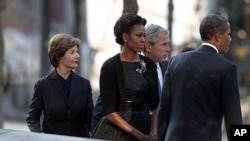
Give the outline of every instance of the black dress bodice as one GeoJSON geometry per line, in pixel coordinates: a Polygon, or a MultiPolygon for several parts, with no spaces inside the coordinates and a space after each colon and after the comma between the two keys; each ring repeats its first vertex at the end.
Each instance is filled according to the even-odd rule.
{"type": "Polygon", "coordinates": [[[145,101],[145,99],[148,95],[148,83],[146,79],[144,78],[143,74],[138,73],[136,70],[136,69],[140,67],[140,63],[138,62],[122,62],[122,65],[124,73],[125,83],[124,81],[125,86],[125,90],[124,95],[122,101],[145,101]]]}
{"type": "MultiPolygon", "coordinates": [[[[119,102],[119,107],[120,107],[117,112],[120,116],[132,126],[141,132],[145,134],[149,134],[150,130],[151,119],[149,114],[148,101],[150,90],[149,83],[147,79],[145,78],[143,73],[140,73],[136,71],[136,69],[141,67],[141,66],[140,62],[121,62],[124,75],[124,95],[121,96],[121,100],[119,102]]],[[[115,125],[103,118],[99,125],[98,125],[93,137],[96,138],[100,139],[104,139],[118,141],[136,141],[136,139],[132,136],[128,134],[120,129],[115,125]]]]}

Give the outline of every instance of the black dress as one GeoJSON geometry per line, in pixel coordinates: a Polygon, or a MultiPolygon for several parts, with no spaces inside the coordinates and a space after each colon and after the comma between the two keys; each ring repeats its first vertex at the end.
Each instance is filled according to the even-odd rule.
{"type": "MultiPolygon", "coordinates": [[[[117,111],[120,116],[131,125],[138,130],[143,133],[147,135],[149,134],[150,130],[151,118],[149,114],[148,102],[149,94],[150,94],[149,85],[148,81],[144,77],[142,73],[139,73],[135,70],[140,67],[141,64],[138,62],[122,62],[123,72],[124,70],[125,90],[124,95],[121,100],[117,103],[119,104],[117,111]]],[[[103,118],[93,133],[93,138],[99,139],[119,141],[131,141],[136,140],[134,141],[138,140],[129,134],[123,131],[115,125],[103,118]]]]}

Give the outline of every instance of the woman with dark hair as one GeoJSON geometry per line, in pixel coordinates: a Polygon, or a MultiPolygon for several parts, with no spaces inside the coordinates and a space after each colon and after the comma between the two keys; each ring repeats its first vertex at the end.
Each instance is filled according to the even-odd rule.
{"type": "Polygon", "coordinates": [[[100,96],[104,115],[105,115],[96,127],[93,133],[93,138],[120,141],[132,141],[136,140],[147,141],[152,141],[157,139],[154,134],[155,128],[155,123],[157,111],[157,107],[159,102],[158,89],[158,78],[155,63],[150,59],[139,54],[144,48],[145,40],[145,28],[146,20],[140,16],[133,14],[123,14],[117,21],[114,27],[114,33],[117,43],[122,46],[121,52],[105,61],[101,69],[100,80],[100,96]]]}
{"type": "Polygon", "coordinates": [[[89,80],[83,78],[72,71],[74,69],[78,66],[79,57],[80,57],[78,50],[80,43],[79,39],[67,34],[56,34],[50,39],[48,47],[48,53],[51,64],[54,68],[49,74],[39,79],[36,83],[34,87],[34,93],[29,109],[26,120],[29,128],[32,132],[40,132],[52,134],[66,135],[71,136],[86,137],[90,137],[90,128],[93,109],[93,102],[92,97],[91,86],[89,80]],[[40,120],[41,115],[42,117],[43,120],[40,120]],[[41,121],[42,127],[40,124],[41,121]]]}

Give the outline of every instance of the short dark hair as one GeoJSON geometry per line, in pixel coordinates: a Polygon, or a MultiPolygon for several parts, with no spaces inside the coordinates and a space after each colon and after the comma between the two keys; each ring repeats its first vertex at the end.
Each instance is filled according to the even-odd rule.
{"type": "Polygon", "coordinates": [[[147,21],[146,20],[146,19],[141,17],[136,14],[129,13],[125,13],[120,16],[120,17],[116,22],[114,26],[114,34],[116,38],[116,42],[121,45],[125,44],[124,43],[124,39],[123,41],[122,35],[123,33],[127,33],[129,34],[131,30],[131,28],[135,25],[141,25],[145,26],[147,21]]]}
{"type": "Polygon", "coordinates": [[[217,33],[224,33],[226,30],[228,26],[227,24],[228,22],[223,16],[216,14],[213,14],[206,16],[201,22],[199,30],[200,30],[200,34],[201,38],[203,41],[208,40],[209,40],[217,33]]]}
{"type": "Polygon", "coordinates": [[[75,46],[79,47],[80,43],[81,42],[79,38],[73,37],[72,35],[60,33],[55,35],[49,40],[48,47],[48,54],[50,62],[53,67],[58,67],[59,63],[59,59],[64,56],[65,52],[69,49],[75,46]]]}

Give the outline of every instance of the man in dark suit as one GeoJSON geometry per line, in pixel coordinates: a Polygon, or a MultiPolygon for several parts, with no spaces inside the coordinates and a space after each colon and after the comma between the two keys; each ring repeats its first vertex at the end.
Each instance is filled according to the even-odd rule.
{"type": "Polygon", "coordinates": [[[237,69],[235,65],[220,55],[226,53],[231,40],[230,33],[230,24],[225,18],[219,15],[209,15],[203,19],[200,25],[200,34],[203,42],[199,48],[194,50],[182,53],[171,58],[165,75],[162,96],[159,109],[158,118],[158,126],[157,130],[159,141],[221,141],[221,133],[222,119],[224,118],[228,138],[229,136],[229,126],[232,124],[242,124],[242,117],[241,112],[239,91],[237,79],[237,69]]]}
{"type": "MultiPolygon", "coordinates": [[[[156,63],[157,67],[158,76],[159,80],[159,88],[161,92],[163,81],[163,77],[165,72],[167,68],[167,63],[166,59],[170,50],[169,45],[169,40],[170,42],[168,30],[158,25],[152,24],[150,25],[148,25],[145,30],[146,37],[145,38],[145,47],[143,52],[145,56],[149,57],[151,59],[156,63]]],[[[92,130],[94,129],[103,116],[102,110],[102,106],[100,96],[99,96],[96,102],[96,104],[94,108],[92,120],[92,130]]]]}
{"type": "Polygon", "coordinates": [[[155,62],[157,66],[159,89],[160,94],[159,97],[161,97],[161,92],[163,84],[163,80],[164,74],[167,68],[167,63],[166,59],[168,56],[170,50],[169,43],[170,42],[169,35],[169,31],[164,28],[158,25],[153,24],[149,24],[151,25],[146,26],[145,35],[146,33],[145,42],[145,47],[143,51],[144,55],[150,58],[155,62]]]}

